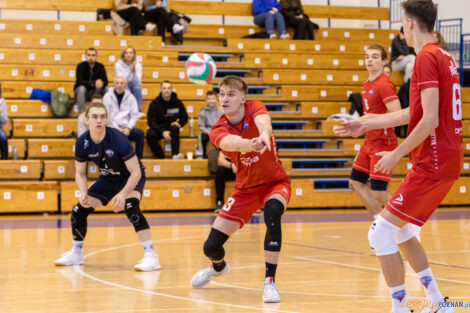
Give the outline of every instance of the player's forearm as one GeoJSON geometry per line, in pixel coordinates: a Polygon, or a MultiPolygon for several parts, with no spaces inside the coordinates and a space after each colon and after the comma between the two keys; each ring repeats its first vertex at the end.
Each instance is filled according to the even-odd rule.
{"type": "Polygon", "coordinates": [[[438,121],[430,117],[426,118],[423,117],[406,139],[394,150],[400,158],[406,155],[424,141],[435,130],[438,125],[438,121]]]}
{"type": "Polygon", "coordinates": [[[132,190],[136,187],[141,177],[141,172],[140,168],[137,169],[132,171],[130,176],[127,181],[127,182],[121,192],[124,196],[125,197],[127,197],[132,190]]]}
{"type": "Polygon", "coordinates": [[[75,178],[76,183],[79,189],[81,194],[86,194],[88,190],[87,182],[87,178],[85,173],[76,173],[75,178]]]}
{"type": "Polygon", "coordinates": [[[219,148],[225,151],[234,152],[250,152],[251,150],[250,142],[252,142],[248,139],[243,139],[242,137],[235,135],[227,135],[227,136],[223,138],[219,145],[219,148]]]}
{"type": "Polygon", "coordinates": [[[366,128],[368,130],[378,129],[385,128],[393,127],[407,124],[409,120],[409,109],[407,108],[401,110],[389,113],[383,114],[378,114],[369,118],[365,118],[363,124],[366,128]]]}
{"type": "Polygon", "coordinates": [[[257,127],[260,135],[263,133],[267,133],[268,137],[271,137],[272,133],[272,128],[271,119],[269,115],[267,114],[264,114],[256,116],[254,120],[257,127]]]}

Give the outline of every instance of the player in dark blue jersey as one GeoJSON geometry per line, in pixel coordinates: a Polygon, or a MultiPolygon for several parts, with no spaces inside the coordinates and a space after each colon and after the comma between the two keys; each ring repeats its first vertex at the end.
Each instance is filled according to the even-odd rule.
{"type": "Polygon", "coordinates": [[[137,157],[134,149],[125,135],[116,129],[107,127],[107,111],[103,104],[97,103],[92,103],[86,112],[86,121],[89,127],[88,131],[78,138],[75,147],[75,160],[76,174],[75,179],[80,191],[79,202],[73,208],[71,218],[73,241],[73,248],[54,263],[58,265],[76,265],[83,264],[84,260],[82,249],[83,243],[87,230],[87,217],[96,208],[102,205],[106,205],[111,202],[114,212],[124,211],[131,222],[144,248],[144,258],[133,268],[138,271],[148,271],[160,269],[159,260],[153,249],[150,230],[149,226],[139,207],[140,200],[143,192],[145,181],[145,174],[143,165],[137,157]],[[86,171],[88,161],[91,161],[97,165],[101,174],[95,182],[88,189],[86,171]]]}

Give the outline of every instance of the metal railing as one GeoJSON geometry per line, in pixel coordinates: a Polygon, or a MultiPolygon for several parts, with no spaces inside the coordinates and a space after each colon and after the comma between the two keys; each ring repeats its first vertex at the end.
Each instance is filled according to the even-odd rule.
{"type": "Polygon", "coordinates": [[[461,85],[463,85],[464,79],[464,70],[465,66],[470,67],[470,34],[462,34],[461,37],[460,44],[460,48],[459,55],[460,53],[459,63],[460,81],[461,85]]]}
{"type": "Polygon", "coordinates": [[[389,28],[391,29],[393,24],[398,23],[402,24],[401,23],[402,12],[403,10],[400,4],[406,0],[390,0],[389,3],[389,28]]]}

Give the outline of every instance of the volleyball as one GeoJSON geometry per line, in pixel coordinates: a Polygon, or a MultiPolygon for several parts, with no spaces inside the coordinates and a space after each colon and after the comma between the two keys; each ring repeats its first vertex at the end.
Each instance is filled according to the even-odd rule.
{"type": "Polygon", "coordinates": [[[215,62],[211,56],[207,54],[203,53],[193,53],[187,60],[185,66],[185,71],[188,78],[192,82],[198,84],[203,85],[208,83],[214,79],[216,74],[216,66],[215,62]]]}

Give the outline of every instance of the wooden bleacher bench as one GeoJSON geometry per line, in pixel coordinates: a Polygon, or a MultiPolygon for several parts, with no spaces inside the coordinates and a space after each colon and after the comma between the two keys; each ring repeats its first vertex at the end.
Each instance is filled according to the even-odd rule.
{"type": "MultiPolygon", "coordinates": [[[[70,95],[74,95],[73,87],[75,82],[26,82],[4,81],[2,84],[2,95],[6,98],[21,98],[25,99],[29,98],[33,88],[39,88],[48,90],[52,89],[56,89],[69,94],[70,95]]],[[[187,83],[185,84],[173,84],[173,88],[177,93],[180,100],[204,100],[206,91],[212,90],[212,85],[198,85],[187,83]]],[[[142,84],[142,91],[144,99],[150,99],[152,100],[157,97],[160,92],[160,84],[156,83],[154,84],[142,84]]]]}
{"type": "Polygon", "coordinates": [[[26,149],[26,140],[24,139],[8,139],[8,158],[12,160],[14,153],[15,146],[16,147],[17,155],[18,159],[22,159],[25,157],[26,149]]]}
{"type": "MultiPolygon", "coordinates": [[[[324,18],[347,19],[363,19],[368,20],[372,19],[379,20],[389,20],[389,9],[387,8],[356,6],[337,6],[315,5],[303,5],[303,8],[306,14],[311,18],[324,18]]],[[[250,16],[252,15],[250,3],[229,2],[212,2],[190,1],[171,1],[171,8],[179,12],[190,14],[194,14],[195,12],[206,15],[223,15],[246,16],[250,16]]]]}
{"type": "MultiPolygon", "coordinates": [[[[9,118],[17,118],[40,117],[47,117],[51,118],[53,115],[49,104],[42,102],[39,100],[26,100],[8,99],[6,102],[7,106],[7,110],[9,118]]],[[[78,112],[72,110],[69,117],[78,117],[78,112]]]]}
{"type": "Polygon", "coordinates": [[[0,160],[0,170],[1,174],[0,179],[4,180],[9,179],[40,179],[42,171],[43,165],[41,160],[0,160]]]}
{"type": "MultiPolygon", "coordinates": [[[[59,50],[8,48],[0,50],[0,64],[15,64],[58,65],[68,65],[76,67],[76,65],[84,60],[84,49],[72,50],[59,50]]],[[[136,59],[145,66],[178,66],[178,53],[170,51],[141,51],[137,50],[137,55],[136,59]]],[[[102,63],[106,66],[113,66],[120,58],[121,50],[106,50],[98,49],[98,62],[102,63]]]]}
{"type": "Polygon", "coordinates": [[[5,48],[43,49],[53,49],[60,50],[79,49],[83,50],[90,47],[93,47],[99,50],[121,50],[131,44],[139,51],[143,50],[152,51],[161,50],[162,46],[160,36],[151,37],[145,36],[103,36],[99,37],[91,35],[69,34],[71,35],[45,34],[10,34],[0,33],[0,45],[5,48]]]}
{"type": "Polygon", "coordinates": [[[17,118],[13,120],[13,137],[17,138],[21,138],[44,137],[64,137],[70,135],[72,132],[77,130],[77,119],[75,118],[57,119],[53,118],[31,119],[27,119],[17,118]]]}
{"type": "Polygon", "coordinates": [[[385,49],[389,48],[391,41],[389,40],[382,42],[374,40],[367,43],[363,42],[352,42],[325,40],[306,41],[292,40],[280,40],[258,39],[235,39],[227,39],[227,50],[233,52],[238,52],[242,51],[247,52],[280,52],[317,54],[327,54],[336,53],[345,55],[354,54],[359,54],[363,55],[367,46],[373,43],[378,43],[383,45],[385,49]]]}
{"type": "Polygon", "coordinates": [[[61,34],[65,35],[70,34],[79,34],[99,36],[113,35],[113,33],[110,21],[69,21],[59,20],[55,21],[45,20],[24,20],[2,19],[0,21],[0,33],[5,33],[9,34],[20,33],[51,34],[61,34]]]}
{"type": "Polygon", "coordinates": [[[44,182],[34,181],[22,181],[18,182],[0,182],[0,213],[40,212],[58,212],[58,183],[55,181],[44,182]]]}
{"type": "Polygon", "coordinates": [[[113,0],[83,0],[79,1],[71,0],[43,0],[39,1],[17,0],[2,0],[0,3],[0,9],[30,10],[49,10],[72,11],[92,11],[96,12],[97,8],[107,8],[112,9],[113,0]]]}
{"type": "Polygon", "coordinates": [[[348,100],[350,93],[361,92],[362,86],[313,86],[291,85],[283,85],[280,91],[281,99],[283,100],[314,101],[341,101],[343,102],[348,100]]]}

